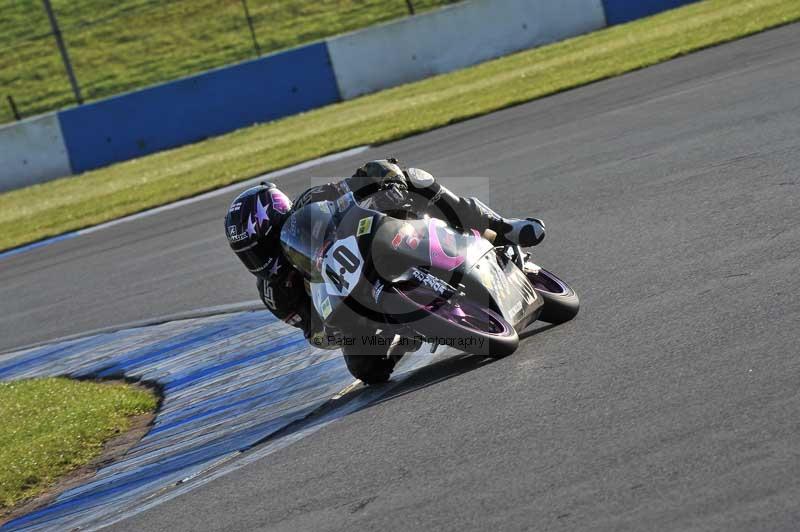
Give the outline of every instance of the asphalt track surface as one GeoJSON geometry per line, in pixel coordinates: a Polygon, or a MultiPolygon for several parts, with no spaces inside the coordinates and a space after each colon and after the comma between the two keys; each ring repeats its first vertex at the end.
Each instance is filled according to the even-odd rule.
{"type": "MultiPolygon", "coordinates": [[[[279,452],[114,526],[120,530],[403,530],[407,529],[666,530],[796,530],[800,525],[800,333],[800,25],[792,25],[600,83],[370,150],[357,159],[394,155],[439,175],[493,176],[490,201],[501,213],[538,215],[548,223],[548,237],[536,252],[537,261],[568,279],[583,297],[580,316],[566,325],[541,329],[523,341],[516,355],[493,363],[462,355],[423,370],[380,403],[349,416],[279,452]]],[[[5,259],[0,265],[0,349],[161,314],[252,299],[255,286],[226,248],[221,221],[230,197],[219,197],[5,259]]],[[[312,170],[314,175],[346,175],[359,161],[347,159],[312,170]]],[[[281,177],[280,184],[292,195],[308,185],[308,173],[281,177]]]]}

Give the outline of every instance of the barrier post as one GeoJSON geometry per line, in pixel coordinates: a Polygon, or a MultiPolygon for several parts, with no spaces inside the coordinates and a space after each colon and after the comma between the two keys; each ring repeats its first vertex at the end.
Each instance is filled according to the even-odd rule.
{"type": "Polygon", "coordinates": [[[7,100],[11,109],[13,115],[17,121],[21,120],[21,117],[18,111],[17,107],[13,98],[11,95],[7,95],[7,100]]]}
{"type": "Polygon", "coordinates": [[[247,0],[241,0],[243,7],[245,15],[249,28],[253,42],[256,53],[256,57],[261,56],[261,52],[260,47],[257,41],[253,23],[248,7],[247,0]]]}
{"type": "Polygon", "coordinates": [[[83,100],[78,83],[73,70],[56,18],[49,0],[43,0],[44,6],[48,16],[51,27],[53,33],[72,88],[76,100],[78,104],[82,104],[83,100]]]}

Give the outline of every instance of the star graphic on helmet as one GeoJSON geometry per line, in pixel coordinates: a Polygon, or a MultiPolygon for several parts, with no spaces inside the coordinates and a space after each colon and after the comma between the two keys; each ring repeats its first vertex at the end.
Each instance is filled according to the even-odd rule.
{"type": "Polygon", "coordinates": [[[247,233],[250,237],[251,236],[257,233],[252,217],[248,217],[247,233]]]}
{"type": "Polygon", "coordinates": [[[264,222],[270,220],[266,210],[266,207],[261,203],[260,198],[257,198],[256,211],[256,217],[258,221],[260,227],[264,222]]]}

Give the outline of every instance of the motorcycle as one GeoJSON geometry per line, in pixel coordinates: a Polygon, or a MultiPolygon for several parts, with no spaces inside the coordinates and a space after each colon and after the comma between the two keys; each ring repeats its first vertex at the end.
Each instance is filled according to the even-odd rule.
{"type": "Polygon", "coordinates": [[[361,207],[350,192],[333,201],[322,201],[306,205],[291,214],[281,230],[281,245],[288,259],[303,275],[315,309],[324,322],[326,334],[342,349],[348,368],[353,375],[368,385],[387,381],[397,361],[404,353],[418,349],[425,343],[450,346],[469,353],[496,358],[508,356],[518,348],[519,333],[537,319],[556,324],[572,319],[580,308],[576,292],[554,274],[538,266],[517,246],[493,246],[491,230],[485,233],[456,231],[438,218],[402,219],[361,207]]]}

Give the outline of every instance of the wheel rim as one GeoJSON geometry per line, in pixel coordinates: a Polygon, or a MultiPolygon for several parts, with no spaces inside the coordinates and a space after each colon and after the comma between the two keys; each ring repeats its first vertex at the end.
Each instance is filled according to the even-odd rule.
{"type": "Polygon", "coordinates": [[[398,293],[422,309],[463,329],[470,331],[477,331],[485,334],[497,336],[504,336],[509,334],[510,326],[505,320],[492,311],[468,301],[463,301],[456,303],[441,297],[426,288],[415,287],[408,290],[399,290],[398,293]]]}
{"type": "Polygon", "coordinates": [[[528,279],[536,290],[560,295],[568,293],[569,289],[566,284],[553,274],[543,269],[541,269],[538,274],[528,274],[528,279]]]}

